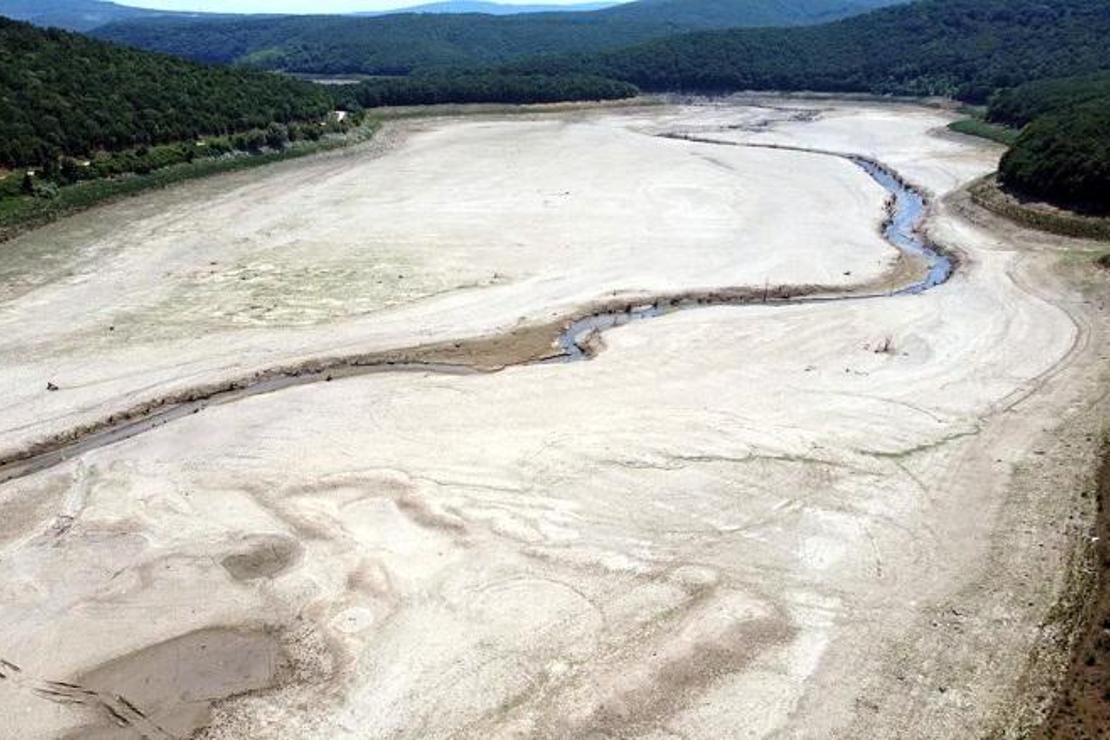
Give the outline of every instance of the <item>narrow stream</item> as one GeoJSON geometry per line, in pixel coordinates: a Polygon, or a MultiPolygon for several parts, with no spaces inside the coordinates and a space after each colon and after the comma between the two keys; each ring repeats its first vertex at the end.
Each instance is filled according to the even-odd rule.
{"type": "MultiPolygon", "coordinates": [[[[890,169],[875,161],[857,156],[825,153],[846,159],[858,166],[891,195],[893,200],[889,216],[883,227],[883,237],[900,251],[923,259],[928,269],[926,276],[887,295],[918,294],[943,283],[952,275],[953,261],[927,242],[920,230],[927,213],[926,197],[917,189],[907,184],[890,169]]],[[[635,307],[629,310],[596,314],[576,320],[559,336],[558,343],[566,355],[560,361],[574,361],[584,359],[588,352],[585,346],[589,338],[596,333],[637,321],[692,308],[715,304],[703,299],[663,303],[653,303],[635,307]]],[[[876,297],[872,295],[830,296],[818,298],[801,298],[791,301],[792,304],[823,301],[839,301],[876,297]]],[[[749,146],[744,144],[686,137],[672,137],[700,143],[734,146],[749,146]]],[[[728,300],[719,300],[715,305],[728,305],[728,300]]]]}
{"type": "MultiPolygon", "coordinates": [[[[154,406],[152,410],[137,417],[106,424],[34,454],[0,462],[0,484],[47,469],[87,452],[119,442],[196,413],[209,406],[223,404],[289,387],[372,373],[408,371],[459,374],[483,372],[463,365],[391,362],[368,364],[352,363],[345,367],[293,374],[282,374],[255,382],[234,382],[200,399],[154,406]]],[[[893,197],[890,214],[883,228],[883,236],[900,251],[924,259],[928,267],[928,274],[920,280],[888,293],[810,296],[775,300],[777,305],[855,300],[921,293],[946,281],[954,270],[952,261],[927,242],[919,231],[927,212],[926,198],[919,190],[907,184],[890,169],[870,159],[852,155],[796,149],[847,159],[860,167],[893,197]]],[[[555,359],[538,362],[564,362],[585,360],[591,356],[586,346],[591,335],[636,321],[692,308],[741,303],[726,296],[719,298],[661,300],[623,310],[599,313],[570,322],[557,338],[555,344],[561,351],[555,359]]],[[[741,144],[708,140],[689,139],[700,143],[782,149],[786,147],[741,144]]]]}

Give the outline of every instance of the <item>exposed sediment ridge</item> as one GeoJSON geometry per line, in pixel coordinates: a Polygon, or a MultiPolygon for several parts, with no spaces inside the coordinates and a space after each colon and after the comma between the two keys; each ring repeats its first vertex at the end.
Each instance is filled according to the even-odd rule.
{"type": "Polygon", "coordinates": [[[920,228],[929,210],[926,195],[879,161],[853,154],[800,147],[728,142],[675,133],[658,135],[663,138],[719,145],[797,151],[847,159],[863,169],[891,195],[887,218],[882,226],[883,235],[901,254],[893,274],[848,288],[816,285],[729,287],[662,295],[622,296],[598,301],[564,317],[540,324],[522,326],[501,334],[351,355],[319,358],[269,368],[233,379],[191,388],[148,401],[17,450],[0,453],[0,484],[62,464],[66,459],[130,438],[206,408],[295,386],[360,375],[388,372],[486,373],[527,364],[588,359],[597,354],[599,333],[634,321],[696,307],[763,304],[780,305],[874,298],[923,292],[944,282],[956,268],[956,260],[922,238],[920,228]],[[925,261],[925,275],[911,263],[925,261]]]}
{"type": "Polygon", "coordinates": [[[215,700],[271,687],[285,668],[287,659],[276,637],[262,628],[243,629],[211,628],[194,631],[119,658],[71,680],[50,680],[28,674],[19,666],[0,657],[0,681],[54,704],[79,708],[88,714],[88,724],[65,736],[67,740],[91,737],[105,737],[99,731],[107,725],[127,737],[140,737],[146,740],[176,740],[208,720],[211,705],[215,700]],[[178,670],[182,653],[196,656],[189,672],[178,670]]]}

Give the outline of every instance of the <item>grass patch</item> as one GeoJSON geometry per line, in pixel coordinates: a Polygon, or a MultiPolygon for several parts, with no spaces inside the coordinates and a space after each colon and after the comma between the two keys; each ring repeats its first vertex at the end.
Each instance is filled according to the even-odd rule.
{"type": "Polygon", "coordinates": [[[985,139],[1008,146],[1014,145],[1020,130],[1004,126],[988,123],[977,115],[949,123],[948,129],[955,132],[985,139]]]}
{"type": "Polygon", "coordinates": [[[986,209],[1031,228],[1064,236],[1110,242],[1110,218],[1078,214],[1058,209],[1037,208],[1023,203],[999,187],[996,177],[992,175],[982,179],[972,185],[968,191],[973,202],[986,209]]]}
{"type": "Polygon", "coordinates": [[[1088,738],[1101,737],[1106,727],[1110,726],[1110,446],[1104,433],[1101,460],[1095,490],[1097,513],[1088,555],[1091,580],[1091,592],[1079,614],[1077,638],[1073,646],[1070,666],[1059,693],[1043,724],[1030,734],[1037,740],[1054,740],[1058,738],[1088,738]]]}
{"type": "Polygon", "coordinates": [[[167,187],[181,182],[223,173],[240,171],[349,146],[369,140],[380,127],[380,121],[375,117],[346,133],[329,136],[316,141],[296,141],[280,151],[271,151],[254,154],[241,153],[201,159],[166,167],[144,174],[133,174],[103,179],[83,181],[57,188],[56,197],[37,197],[11,193],[11,188],[0,188],[7,193],[0,201],[0,241],[5,241],[25,231],[60,218],[118,198],[135,195],[151,189],[167,187]]]}
{"type": "Polygon", "coordinates": [[[398,120],[449,117],[498,115],[528,115],[608,108],[659,106],[666,104],[663,100],[654,97],[638,96],[639,97],[600,101],[572,101],[541,103],[451,103],[405,106],[385,106],[373,109],[373,114],[382,120],[398,120]]]}

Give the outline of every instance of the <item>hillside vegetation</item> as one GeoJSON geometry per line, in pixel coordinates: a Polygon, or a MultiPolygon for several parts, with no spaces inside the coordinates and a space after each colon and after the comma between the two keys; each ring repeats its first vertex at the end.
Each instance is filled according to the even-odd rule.
{"type": "Polygon", "coordinates": [[[328,90],[273,74],[242,69],[206,67],[160,55],[110,45],[67,32],[41,29],[0,18],[0,164],[49,166],[61,155],[85,155],[96,151],[195,139],[198,135],[237,132],[263,128],[271,124],[322,120],[335,106],[328,90]]]}
{"type": "Polygon", "coordinates": [[[971,119],[956,128],[1009,143],[1012,130],[1023,129],[1000,165],[1000,180],[1010,191],[1089,211],[1106,211],[1110,187],[1110,3],[1105,0],[919,0],[820,25],[750,28],[673,33],[691,27],[770,22],[797,24],[893,4],[893,0],[644,0],[599,11],[506,16],[405,14],[381,17],[159,18],[109,25],[103,36],[200,60],[316,73],[369,73],[391,77],[331,91],[243,68],[215,69],[13,24],[0,25],[0,164],[52,161],[58,155],[160,143],[319,119],[335,106],[356,111],[379,106],[471,102],[517,103],[629,97],[639,88],[657,91],[714,92],[755,89],[949,96],[975,103],[990,103],[985,121],[971,119]]]}
{"type": "Polygon", "coordinates": [[[449,66],[498,64],[533,55],[598,51],[633,44],[684,30],[722,27],[814,23],[904,0],[643,0],[637,3],[593,12],[540,13],[510,16],[401,14],[367,18],[324,16],[266,18],[187,19],[167,17],[110,24],[94,32],[100,38],[204,62],[248,64],[265,68],[297,72],[401,75],[449,66]]]}
{"type": "Polygon", "coordinates": [[[536,75],[517,75],[492,72],[467,72],[372,80],[353,86],[343,86],[335,90],[336,101],[343,107],[354,109],[392,106],[430,105],[448,103],[545,103],[588,100],[613,100],[634,97],[639,89],[627,83],[588,75],[567,74],[554,76],[536,75]]]}
{"type": "Polygon", "coordinates": [[[405,14],[370,18],[354,18],[333,16],[260,19],[202,20],[157,19],[141,22],[109,25],[93,32],[99,38],[207,63],[240,64],[285,71],[336,74],[404,75],[416,71],[443,67],[502,63],[525,56],[574,50],[598,50],[651,38],[667,31],[651,24],[597,19],[588,14],[541,14],[514,16],[405,14]]]}
{"type": "MultiPolygon", "coordinates": [[[[1000,165],[1000,181],[1013,192],[1088,211],[1110,212],[1110,4],[1104,0],[923,0],[820,26],[778,29],[741,29],[677,35],[614,51],[529,59],[509,66],[515,72],[591,74],[626,81],[649,90],[717,92],[750,89],[801,90],[949,96],[976,103],[990,102],[987,121],[1023,129],[1000,165]]],[[[1010,143],[1010,132],[973,120],[962,122],[957,129],[1010,143]]]]}
{"type": "Polygon", "coordinates": [[[528,60],[513,66],[516,70],[537,73],[572,71],[621,79],[650,90],[721,91],[747,89],[763,89],[944,95],[984,103],[995,90],[1032,80],[1088,73],[1110,68],[1110,4],[1103,0],[923,0],[911,4],[878,10],[865,15],[814,27],[777,29],[741,29],[678,35],[615,51],[528,60]]]}
{"type": "Polygon", "coordinates": [[[1054,104],[1042,114],[1022,113],[1033,116],[1000,163],[999,178],[1003,185],[1019,194],[1046,200],[1078,210],[1100,214],[1110,214],[1110,95],[1091,97],[1079,95],[1073,100],[1060,99],[1060,88],[1045,88],[1053,91],[1045,94],[1054,104]]]}
{"type": "Polygon", "coordinates": [[[1058,79],[1040,80],[1001,90],[992,97],[986,114],[989,121],[1013,127],[1022,127],[1042,115],[1053,113],[1088,101],[1110,97],[1110,71],[1088,75],[1058,79]]]}
{"type": "Polygon", "coordinates": [[[813,25],[865,13],[878,8],[910,1],[908,0],[640,0],[607,9],[597,14],[609,18],[668,23],[693,29],[712,29],[739,27],[813,25]]]}

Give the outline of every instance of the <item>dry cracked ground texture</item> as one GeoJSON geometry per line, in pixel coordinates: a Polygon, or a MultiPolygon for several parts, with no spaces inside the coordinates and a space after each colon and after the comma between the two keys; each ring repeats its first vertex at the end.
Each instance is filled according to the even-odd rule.
{"type": "Polygon", "coordinates": [[[822,285],[839,289],[913,271],[879,235],[885,192],[850,162],[816,153],[724,146],[700,140],[771,144],[873,156],[931,194],[930,237],[961,257],[956,277],[926,294],[804,305],[693,309],[609,331],[592,361],[518,366],[487,374],[383,373],[294,387],[217,406],[0,486],[0,736],[25,738],[670,737],[964,737],[1018,732],[1049,703],[1076,559],[1092,511],[1089,474],[1102,412],[1105,278],[1084,268],[1093,245],[1019,231],[970,208],[958,188],[996,166],[999,148],[943,132],[947,114],[918,106],[780,99],[397,123],[387,152],[369,148],[181,186],[79,215],[6,244],[0,274],[0,448],[13,451],[140,403],[287,362],[489,335],[548,321],[596,300],[731,287],[822,285]]]}

